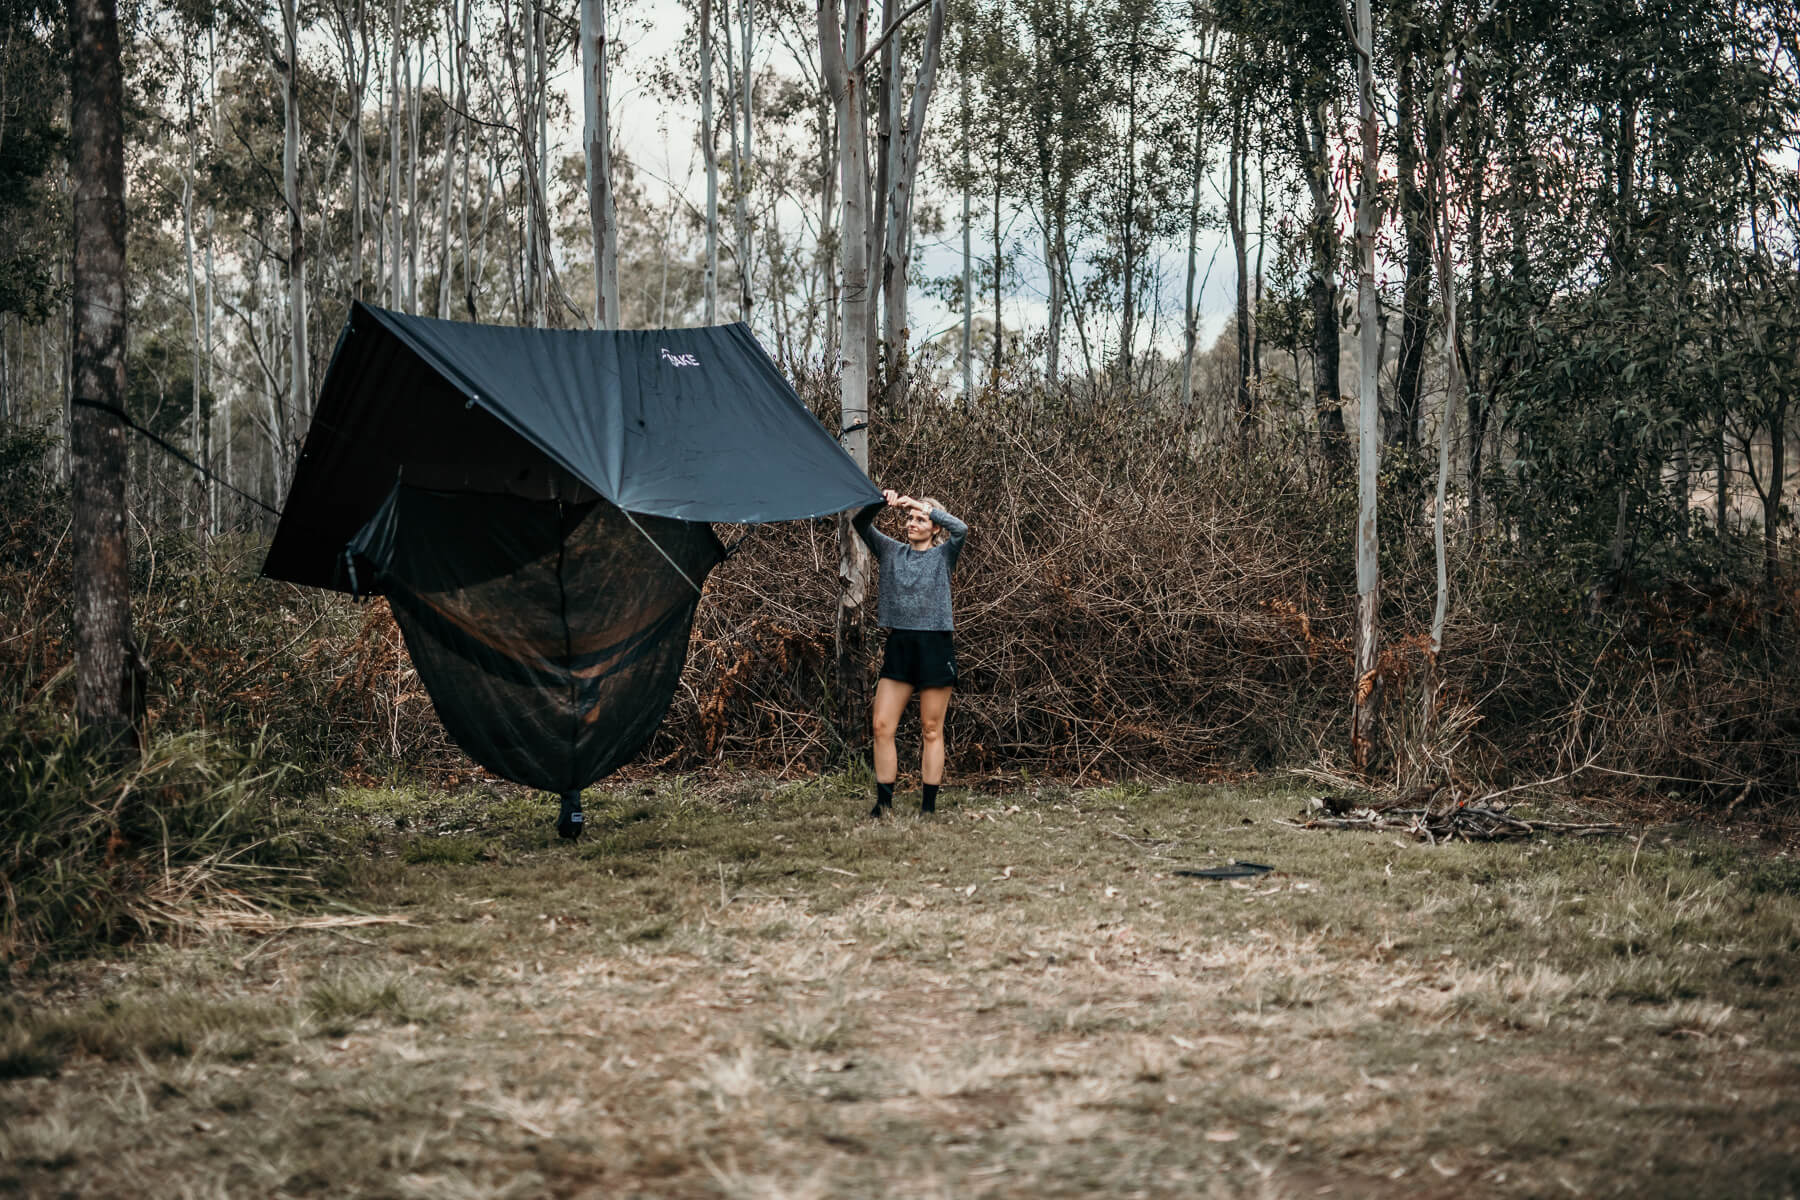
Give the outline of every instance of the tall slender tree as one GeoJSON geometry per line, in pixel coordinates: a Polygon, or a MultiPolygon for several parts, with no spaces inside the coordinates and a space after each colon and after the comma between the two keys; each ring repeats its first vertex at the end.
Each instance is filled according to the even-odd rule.
{"type": "Polygon", "coordinates": [[[932,0],[919,65],[913,81],[905,123],[898,123],[902,86],[898,30],[891,27],[883,34],[888,40],[886,87],[896,127],[892,130],[886,172],[886,195],[881,199],[885,216],[882,251],[881,288],[884,297],[883,332],[887,347],[885,390],[889,408],[897,407],[910,385],[909,329],[907,315],[908,275],[911,258],[915,188],[929,104],[933,92],[945,22],[946,0],[932,0]]]}
{"type": "Polygon", "coordinates": [[[77,718],[86,736],[110,751],[128,744],[133,732],[136,653],[131,641],[126,513],[127,452],[124,402],[126,390],[126,221],[123,130],[124,91],[115,0],[68,0],[71,47],[70,173],[73,216],[70,481],[71,487],[77,718]]]}
{"type": "MultiPolygon", "coordinates": [[[[866,53],[869,0],[818,0],[821,77],[835,104],[843,204],[839,240],[843,281],[840,305],[840,426],[843,447],[864,471],[869,469],[870,342],[874,313],[869,264],[870,186],[867,147],[866,53]]],[[[859,738],[866,686],[861,662],[871,558],[850,523],[849,514],[840,514],[837,524],[839,555],[839,605],[836,624],[836,660],[841,708],[846,715],[845,740],[859,738]]]]}
{"type": "Polygon", "coordinates": [[[1379,298],[1375,277],[1375,240],[1380,218],[1380,151],[1373,81],[1374,44],[1369,0],[1354,0],[1354,48],[1357,64],[1360,157],[1355,222],[1359,324],[1359,370],[1358,512],[1356,530],[1357,621],[1355,639],[1355,679],[1351,729],[1352,758],[1359,770],[1369,767],[1376,723],[1381,703],[1382,681],[1378,670],[1380,566],[1377,494],[1380,449],[1379,426],[1379,298]]]}
{"type": "Polygon", "coordinates": [[[610,140],[606,13],[604,0],[581,0],[581,52],[585,117],[584,142],[586,157],[590,225],[595,266],[594,328],[617,328],[620,322],[617,251],[618,231],[613,190],[610,140]]]}

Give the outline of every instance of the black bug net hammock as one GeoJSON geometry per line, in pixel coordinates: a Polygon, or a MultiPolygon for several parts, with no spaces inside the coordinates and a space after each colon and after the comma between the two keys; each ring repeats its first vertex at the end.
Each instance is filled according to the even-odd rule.
{"type": "Polygon", "coordinates": [[[629,760],[653,734],[678,684],[700,588],[724,552],[710,525],[810,518],[879,500],[879,492],[804,407],[744,325],[655,331],[553,331],[456,323],[413,317],[356,304],[339,342],[263,573],[271,577],[363,595],[386,594],[417,670],[448,733],[473,759],[497,775],[564,796],[563,835],[580,832],[579,791],[629,760]]]}

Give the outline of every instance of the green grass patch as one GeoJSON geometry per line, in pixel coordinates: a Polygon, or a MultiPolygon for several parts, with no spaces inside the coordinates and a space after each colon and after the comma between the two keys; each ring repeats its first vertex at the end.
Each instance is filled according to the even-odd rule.
{"type": "Polygon", "coordinates": [[[310,820],[280,799],[283,771],[265,745],[242,747],[203,733],[158,736],[140,755],[123,762],[87,751],[73,733],[43,732],[27,724],[28,713],[0,718],[0,940],[0,963],[20,967],[149,936],[202,928],[223,913],[280,905],[314,890],[308,870],[323,860],[327,845],[310,820]]]}

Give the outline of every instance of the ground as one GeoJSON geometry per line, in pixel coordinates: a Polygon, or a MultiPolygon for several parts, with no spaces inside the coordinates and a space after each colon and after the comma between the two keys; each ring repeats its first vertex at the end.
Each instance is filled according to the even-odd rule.
{"type": "Polygon", "coordinates": [[[343,840],[323,904],[276,933],[216,928],[167,945],[32,972],[0,1010],[0,1191],[47,1196],[795,1197],[1314,1196],[1795,1196],[1800,1175],[1800,863],[1686,830],[1634,827],[1620,838],[1431,847],[1392,834],[1304,831],[1282,824],[1303,806],[1294,786],[949,789],[940,815],[871,821],[852,780],[708,784],[667,777],[590,793],[588,839],[556,842],[553,800],[386,791],[333,793],[323,816],[343,840]],[[1258,880],[1219,882],[1173,874],[1238,858],[1276,867],[1258,880]]]}

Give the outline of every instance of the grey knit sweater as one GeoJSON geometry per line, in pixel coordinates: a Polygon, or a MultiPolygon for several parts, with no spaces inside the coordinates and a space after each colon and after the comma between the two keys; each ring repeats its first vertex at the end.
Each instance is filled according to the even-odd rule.
{"type": "Polygon", "coordinates": [[[875,504],[862,509],[852,523],[880,565],[878,622],[889,629],[953,630],[950,577],[968,531],[965,523],[941,509],[931,510],[932,521],[949,533],[948,540],[921,552],[874,529],[874,518],[886,505],[875,504]]]}

